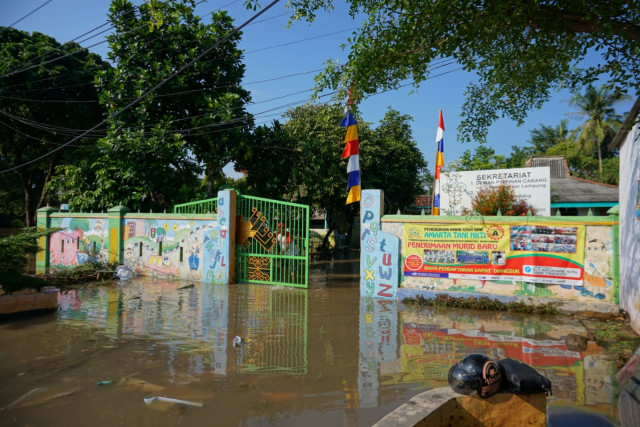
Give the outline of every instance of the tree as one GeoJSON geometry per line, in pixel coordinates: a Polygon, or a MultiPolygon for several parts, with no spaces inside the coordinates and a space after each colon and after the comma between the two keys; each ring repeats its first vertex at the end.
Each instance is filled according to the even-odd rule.
{"type": "Polygon", "coordinates": [[[20,234],[0,238],[0,286],[4,292],[11,293],[26,288],[30,288],[39,289],[48,284],[44,280],[23,274],[28,263],[27,255],[37,253],[41,250],[38,244],[38,239],[53,233],[61,229],[55,228],[40,231],[34,227],[23,230],[20,234]]]}
{"type": "MultiPolygon", "coordinates": [[[[346,168],[345,161],[340,158],[344,147],[345,128],[338,127],[343,117],[343,110],[338,105],[318,105],[308,104],[288,111],[285,116],[288,120],[283,126],[284,131],[288,134],[289,141],[296,141],[296,156],[292,165],[292,172],[289,179],[295,184],[295,188],[291,190],[291,199],[298,202],[325,209],[329,224],[333,223],[337,214],[348,211],[345,202],[347,194],[346,187],[346,168]]],[[[360,121],[358,127],[360,142],[368,133],[368,126],[360,121]]]]}
{"type": "Polygon", "coordinates": [[[580,133],[577,138],[577,142],[580,148],[585,151],[591,153],[595,150],[598,160],[598,170],[600,178],[602,178],[603,172],[603,158],[602,145],[607,142],[611,142],[621,124],[621,117],[617,115],[613,106],[626,97],[620,92],[610,90],[605,84],[596,90],[594,86],[590,84],[585,88],[584,94],[577,94],[571,99],[571,104],[576,106],[580,109],[575,114],[586,119],[579,127],[580,133]]]}
{"type": "MultiPolygon", "coordinates": [[[[476,72],[479,79],[468,86],[459,129],[463,141],[485,141],[488,126],[504,115],[521,124],[531,108],[540,108],[556,89],[566,87],[575,90],[600,78],[612,84],[616,92],[640,93],[640,62],[637,58],[640,47],[640,4],[638,0],[585,1],[562,0],[527,0],[515,2],[492,0],[477,2],[462,1],[349,0],[351,16],[363,16],[363,23],[348,40],[349,56],[344,66],[331,61],[319,77],[317,89],[338,88],[342,100],[350,87],[356,88],[353,94],[355,100],[385,90],[399,87],[408,78],[417,86],[428,77],[433,66],[443,59],[453,59],[467,70],[476,72]],[[584,68],[579,67],[586,54],[594,51],[602,53],[600,64],[584,68]]],[[[289,7],[293,10],[292,19],[313,21],[318,10],[332,10],[333,0],[290,0],[289,7]]],[[[635,108],[628,117],[637,116],[635,108]]]]}
{"type": "Polygon", "coordinates": [[[393,212],[413,204],[417,195],[423,194],[430,178],[427,169],[427,164],[413,137],[411,127],[412,116],[404,115],[389,107],[379,126],[375,128],[370,138],[364,139],[360,147],[361,155],[361,167],[363,188],[372,188],[385,190],[385,201],[393,212]]]}
{"type": "Polygon", "coordinates": [[[35,32],[31,34],[11,28],[0,27],[0,95],[4,105],[0,113],[0,170],[14,169],[0,176],[0,185],[7,190],[0,193],[0,204],[11,213],[16,213],[16,192],[10,189],[19,188],[22,192],[22,200],[19,204],[27,226],[35,226],[35,211],[46,203],[48,197],[55,200],[56,194],[44,190],[54,174],[56,166],[62,163],[73,164],[92,150],[96,133],[91,134],[76,143],[32,163],[27,163],[47,154],[76,135],[89,124],[100,123],[102,111],[98,103],[98,95],[93,84],[95,69],[108,69],[108,65],[97,55],[90,53],[75,43],[61,44],[51,37],[35,32]]]}
{"type": "Polygon", "coordinates": [[[244,73],[241,51],[237,47],[241,33],[236,33],[189,67],[161,85],[172,74],[219,41],[233,29],[232,18],[224,11],[211,12],[211,23],[205,24],[193,12],[194,0],[151,1],[136,8],[129,0],[113,0],[108,17],[116,30],[108,38],[111,50],[108,56],[115,66],[98,74],[96,81],[100,91],[100,101],[109,117],[107,135],[98,144],[98,156],[74,168],[67,168],[62,186],[73,207],[107,208],[116,204],[125,204],[132,208],[160,208],[198,196],[198,175],[204,171],[207,196],[213,197],[215,183],[223,176],[222,168],[236,157],[243,155],[246,134],[253,121],[243,108],[250,98],[249,93],[240,86],[244,73]],[[130,109],[118,113],[139,96],[156,86],[160,86],[130,109]]]}
{"type": "Polygon", "coordinates": [[[299,187],[293,178],[294,171],[300,167],[301,161],[299,154],[300,149],[299,143],[290,132],[286,131],[282,124],[276,120],[271,126],[263,125],[254,129],[249,140],[250,145],[247,149],[244,157],[235,161],[236,169],[248,171],[245,181],[248,191],[266,198],[281,199],[293,201],[297,195],[299,187]]]}
{"type": "Polygon", "coordinates": [[[517,197],[514,189],[508,184],[504,183],[494,187],[489,187],[481,188],[474,196],[472,200],[472,210],[463,208],[463,215],[469,215],[474,212],[481,215],[487,216],[500,214],[508,216],[523,216],[531,212],[532,216],[536,214],[536,210],[524,200],[517,197]]]}
{"type": "MultiPolygon", "coordinates": [[[[275,121],[271,128],[259,127],[254,132],[249,156],[246,160],[238,162],[237,166],[248,171],[247,181],[250,190],[272,197],[308,204],[325,210],[330,226],[343,213],[347,218],[347,226],[351,226],[357,212],[357,204],[345,205],[347,194],[346,185],[347,179],[346,160],[341,158],[346,130],[339,125],[345,113],[338,105],[320,105],[308,104],[289,110],[286,114],[287,122],[282,125],[275,121]]],[[[383,189],[391,209],[400,209],[411,204],[417,195],[423,193],[428,175],[425,161],[413,138],[410,125],[411,117],[389,109],[378,127],[374,129],[359,117],[356,111],[362,179],[362,187],[383,189]]]]}
{"type": "Polygon", "coordinates": [[[484,144],[480,144],[473,153],[467,149],[454,165],[455,170],[466,171],[498,169],[505,168],[506,166],[505,156],[496,154],[494,149],[484,144]]]}

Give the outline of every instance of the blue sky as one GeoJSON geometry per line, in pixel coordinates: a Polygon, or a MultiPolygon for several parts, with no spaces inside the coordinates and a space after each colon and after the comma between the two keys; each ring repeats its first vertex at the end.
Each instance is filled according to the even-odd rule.
{"type": "MultiPolygon", "coordinates": [[[[321,69],[327,59],[337,59],[343,62],[346,55],[341,46],[359,22],[351,19],[344,4],[339,4],[331,14],[320,13],[314,23],[297,22],[290,28],[286,28],[288,19],[283,0],[260,17],[257,22],[245,28],[240,46],[245,52],[246,73],[244,81],[256,104],[247,108],[254,114],[292,102],[301,101],[309,97],[310,92],[296,93],[313,88],[314,70],[321,69]],[[305,74],[264,83],[255,82],[298,73],[305,74]]],[[[439,109],[443,110],[445,126],[445,163],[456,159],[467,149],[473,150],[477,144],[463,144],[458,142],[456,128],[459,124],[465,89],[468,83],[474,79],[474,75],[460,70],[428,80],[416,91],[409,87],[372,97],[362,102],[358,107],[367,122],[379,123],[389,106],[414,118],[412,126],[415,139],[432,169],[435,162],[435,141],[439,109]]],[[[36,31],[49,35],[64,43],[106,22],[109,0],[53,0],[13,27],[29,32],[36,31]]],[[[565,91],[557,94],[540,110],[531,111],[523,127],[507,119],[498,120],[489,130],[488,143],[499,154],[510,155],[512,145],[526,145],[530,131],[541,124],[556,125],[564,118],[568,118],[573,128],[580,122],[565,115],[574,110],[567,101],[572,95],[565,91]]],[[[239,25],[255,12],[244,9],[243,0],[209,0],[198,5],[196,11],[207,23],[210,11],[225,7],[239,25]]],[[[0,5],[0,25],[9,25],[43,4],[47,0],[1,0],[0,5]]],[[[108,45],[104,43],[90,49],[106,58],[108,45]]],[[[256,123],[270,122],[279,116],[263,114],[256,117],[256,123]]],[[[81,44],[87,47],[105,39],[102,35],[81,44]]],[[[618,113],[629,110],[630,104],[618,106],[618,113]]],[[[454,70],[454,65],[435,72],[454,70]]],[[[283,113],[287,108],[278,108],[273,113],[283,113]]],[[[134,4],[141,4],[141,0],[135,0],[134,4]]]]}

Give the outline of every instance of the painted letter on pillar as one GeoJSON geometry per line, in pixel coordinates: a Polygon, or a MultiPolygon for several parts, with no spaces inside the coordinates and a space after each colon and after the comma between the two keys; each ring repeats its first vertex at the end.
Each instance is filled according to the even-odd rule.
{"type": "Polygon", "coordinates": [[[361,202],[361,234],[360,238],[361,250],[360,270],[361,290],[361,296],[380,298],[395,299],[398,287],[399,271],[400,238],[382,231],[381,221],[384,197],[382,190],[363,190],[361,202]]]}

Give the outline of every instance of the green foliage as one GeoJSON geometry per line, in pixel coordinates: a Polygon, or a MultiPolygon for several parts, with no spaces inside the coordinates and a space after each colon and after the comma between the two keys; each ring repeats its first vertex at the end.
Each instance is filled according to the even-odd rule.
{"type": "Polygon", "coordinates": [[[424,194],[425,188],[432,180],[427,170],[427,164],[413,137],[411,127],[412,116],[401,114],[390,107],[376,129],[375,128],[370,138],[364,139],[360,147],[361,174],[364,188],[370,188],[383,189],[385,196],[385,203],[389,207],[388,212],[394,212],[413,204],[417,195],[424,194]]]}
{"type": "Polygon", "coordinates": [[[0,238],[0,284],[4,292],[11,293],[26,288],[34,288],[38,289],[47,283],[23,274],[28,262],[27,255],[31,254],[35,254],[39,251],[38,242],[38,238],[46,236],[59,230],[59,229],[38,230],[35,228],[27,228],[22,233],[2,238],[0,238]]]}
{"type": "MultiPolygon", "coordinates": [[[[98,55],[91,53],[72,42],[62,45],[52,38],[36,32],[32,34],[7,27],[0,27],[0,93],[3,102],[0,129],[0,170],[16,167],[46,154],[78,134],[78,130],[101,121],[102,112],[98,102],[98,95],[93,82],[95,70],[108,68],[108,64],[102,61],[98,55]],[[61,57],[52,62],[51,57],[61,57]]],[[[0,213],[23,218],[27,226],[35,226],[35,211],[47,201],[55,202],[56,192],[45,193],[45,189],[54,172],[56,165],[64,164],[74,165],[90,151],[86,148],[92,144],[96,134],[92,134],[59,151],[40,160],[7,173],[0,175],[0,213]]]]}
{"type": "MultiPolygon", "coordinates": [[[[331,224],[334,214],[344,213],[351,214],[350,207],[345,207],[346,195],[346,159],[340,158],[345,145],[346,128],[338,126],[345,114],[338,105],[314,105],[310,104],[289,110],[286,114],[288,121],[284,124],[275,121],[272,127],[261,126],[255,130],[248,160],[237,162],[238,168],[248,170],[247,183],[250,191],[269,197],[309,204],[328,210],[331,224]]],[[[379,126],[374,129],[365,121],[358,119],[358,132],[362,183],[364,188],[379,188],[385,190],[385,198],[391,209],[403,208],[413,202],[416,195],[423,194],[428,175],[425,161],[413,138],[410,125],[411,117],[389,109],[379,126]]]]}
{"type": "Polygon", "coordinates": [[[212,46],[234,28],[232,18],[224,11],[212,12],[208,25],[194,14],[195,1],[190,0],[156,1],[136,7],[128,0],[113,0],[108,16],[116,31],[107,37],[111,50],[108,57],[116,66],[98,73],[96,83],[100,91],[100,103],[111,117],[108,122],[107,135],[98,142],[95,150],[81,163],[64,168],[55,188],[69,201],[71,209],[99,210],[122,204],[134,209],[159,209],[199,196],[199,176],[203,171],[207,179],[207,195],[211,197],[225,165],[235,158],[245,156],[247,132],[253,121],[243,108],[250,99],[249,93],[240,86],[245,66],[241,63],[242,53],[237,47],[241,35],[237,33],[129,109],[115,115],[139,96],[162,82],[178,69],[212,46]]]}
{"type": "Polygon", "coordinates": [[[499,169],[507,167],[507,162],[505,156],[499,155],[496,154],[494,149],[484,144],[480,144],[473,153],[469,150],[465,150],[462,156],[451,166],[460,171],[468,171],[494,169],[499,169]]]}
{"type": "Polygon", "coordinates": [[[536,209],[517,196],[514,189],[509,184],[503,183],[495,187],[485,187],[480,189],[475,195],[472,200],[472,209],[463,208],[463,215],[469,215],[475,212],[481,215],[488,216],[496,215],[499,211],[502,215],[509,216],[524,216],[531,212],[532,216],[536,214],[536,209]]]}
{"type": "MultiPolygon", "coordinates": [[[[331,61],[317,80],[317,90],[339,88],[338,98],[343,99],[350,87],[358,89],[353,93],[355,100],[381,91],[398,87],[408,79],[418,85],[430,76],[433,65],[443,58],[453,58],[468,71],[475,71],[478,80],[468,85],[459,130],[463,141],[484,141],[490,125],[503,115],[522,125],[529,110],[541,107],[558,88],[576,89],[599,79],[611,82],[617,91],[640,91],[640,63],[637,59],[640,49],[640,5],[638,0],[614,0],[603,2],[594,0],[526,1],[515,2],[494,0],[479,2],[461,1],[349,0],[351,17],[362,19],[362,24],[347,40],[348,59],[344,65],[331,61]],[[599,64],[585,68],[578,67],[588,53],[594,51],[601,53],[599,64]]],[[[318,10],[331,11],[333,0],[290,0],[288,5],[292,12],[292,20],[313,21],[318,10]]]]}

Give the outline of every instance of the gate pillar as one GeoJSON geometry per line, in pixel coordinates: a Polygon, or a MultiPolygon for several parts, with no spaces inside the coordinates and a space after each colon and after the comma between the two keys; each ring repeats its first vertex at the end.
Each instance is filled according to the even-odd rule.
{"type": "Polygon", "coordinates": [[[215,234],[217,241],[210,253],[205,255],[204,262],[203,278],[206,278],[209,282],[226,284],[235,283],[235,237],[237,193],[232,190],[223,190],[218,192],[217,205],[217,219],[214,228],[215,234]]]}

